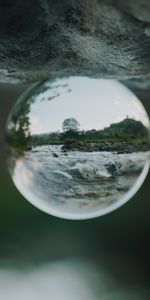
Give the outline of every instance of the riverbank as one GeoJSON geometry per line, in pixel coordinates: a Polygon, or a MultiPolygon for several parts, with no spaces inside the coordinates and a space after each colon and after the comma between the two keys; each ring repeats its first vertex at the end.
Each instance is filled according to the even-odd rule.
{"type": "Polygon", "coordinates": [[[149,145],[147,144],[142,144],[127,142],[126,141],[122,142],[108,142],[90,143],[85,142],[87,143],[76,141],[66,141],[62,147],[61,146],[61,151],[65,152],[72,151],[94,152],[103,151],[116,152],[121,154],[122,153],[130,153],[142,151],[148,151],[149,149],[149,145]]]}

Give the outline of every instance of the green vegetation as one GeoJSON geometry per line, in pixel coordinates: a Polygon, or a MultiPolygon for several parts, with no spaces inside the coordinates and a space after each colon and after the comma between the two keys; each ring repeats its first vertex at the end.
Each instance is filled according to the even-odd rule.
{"type": "Polygon", "coordinates": [[[21,106],[21,111],[17,112],[13,115],[12,122],[12,126],[7,135],[7,141],[10,146],[15,148],[19,150],[30,150],[32,146],[45,145],[63,145],[63,150],[99,151],[112,151],[125,152],[144,151],[149,150],[148,131],[141,122],[127,117],[123,120],[117,123],[113,123],[108,127],[101,130],[97,130],[93,129],[85,131],[80,129],[80,125],[78,121],[73,118],[69,118],[64,120],[62,126],[63,132],[58,131],[54,132],[41,134],[31,135],[30,130],[30,124],[28,116],[29,112],[29,105],[26,104],[25,106],[21,106]]]}
{"type": "Polygon", "coordinates": [[[67,131],[77,132],[79,131],[80,125],[78,121],[74,118],[68,118],[64,120],[62,126],[63,132],[69,132],[67,131]]]}
{"type": "MultiPolygon", "coordinates": [[[[64,149],[69,150],[77,150],[77,149],[85,151],[99,151],[104,150],[109,151],[113,150],[125,152],[130,152],[140,150],[145,150],[149,148],[148,139],[148,131],[141,122],[128,118],[127,118],[120,122],[111,124],[110,126],[101,130],[96,130],[94,129],[86,131],[81,131],[77,130],[77,125],[74,129],[72,125],[69,127],[67,122],[63,121],[63,129],[65,126],[64,132],[55,132],[47,134],[33,135],[32,138],[32,145],[36,146],[37,145],[57,145],[62,144],[64,145],[64,149]]],[[[78,125],[79,129],[79,123],[73,123],[78,125]]],[[[71,120],[70,118],[66,120],[71,120]]]]}
{"type": "Polygon", "coordinates": [[[11,117],[11,121],[9,125],[9,127],[6,133],[6,139],[7,143],[17,149],[22,150],[30,143],[31,139],[30,124],[29,117],[30,107],[30,103],[26,102],[19,106],[19,104],[11,117]]]}

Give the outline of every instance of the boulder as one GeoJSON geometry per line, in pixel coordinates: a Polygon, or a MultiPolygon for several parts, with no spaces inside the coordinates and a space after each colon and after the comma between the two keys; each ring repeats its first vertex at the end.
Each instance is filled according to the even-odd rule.
{"type": "Polygon", "coordinates": [[[16,83],[22,81],[29,82],[40,81],[57,76],[81,75],[100,78],[115,78],[125,80],[134,78],[140,80],[146,76],[149,81],[150,67],[150,1],[144,0],[93,0],[95,1],[87,0],[32,0],[28,1],[20,0],[1,0],[0,5],[0,81],[16,83]]]}

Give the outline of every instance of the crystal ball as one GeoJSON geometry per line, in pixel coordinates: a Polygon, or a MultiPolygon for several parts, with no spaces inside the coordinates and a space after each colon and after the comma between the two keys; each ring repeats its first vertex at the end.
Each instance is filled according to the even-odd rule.
{"type": "Polygon", "coordinates": [[[69,219],[85,219],[97,217],[108,213],[118,208],[128,201],[135,194],[142,184],[148,172],[150,159],[149,142],[149,119],[144,107],[138,99],[128,88],[118,81],[114,80],[94,79],[83,77],[66,77],[62,78],[55,78],[30,88],[27,92],[20,97],[12,109],[8,118],[6,129],[6,140],[8,168],[14,183],[22,195],[35,206],[45,212],[58,217],[69,219]]]}

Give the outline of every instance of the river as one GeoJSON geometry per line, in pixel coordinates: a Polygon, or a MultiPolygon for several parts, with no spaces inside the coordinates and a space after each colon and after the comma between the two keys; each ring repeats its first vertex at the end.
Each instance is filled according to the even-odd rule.
{"type": "Polygon", "coordinates": [[[24,157],[20,158],[20,157],[16,160],[13,174],[13,178],[16,184],[25,197],[35,204],[38,200],[40,208],[42,201],[49,210],[61,211],[70,214],[74,212],[76,214],[89,213],[93,211],[106,209],[121,199],[133,187],[141,173],[149,156],[148,152],[141,152],[126,154],[118,154],[114,152],[92,152],[70,151],[64,154],[61,150],[61,146],[47,146],[38,146],[29,151],[26,151],[24,157]]]}

